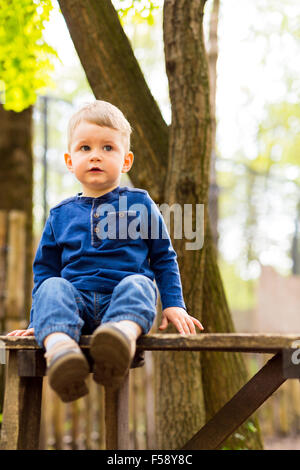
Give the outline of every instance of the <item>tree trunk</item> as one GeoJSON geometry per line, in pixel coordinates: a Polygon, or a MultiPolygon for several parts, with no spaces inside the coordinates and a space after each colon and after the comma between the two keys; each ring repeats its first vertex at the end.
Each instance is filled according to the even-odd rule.
{"type": "MultiPolygon", "coordinates": [[[[169,135],[168,129],[148,88],[110,0],[102,1],[58,0],[69,28],[70,33],[95,95],[99,99],[106,99],[121,108],[133,126],[135,135],[134,144],[136,159],[130,174],[134,185],[147,189],[157,203],[204,204],[206,210],[209,179],[210,139],[210,124],[208,96],[208,74],[202,36],[202,20],[204,0],[165,0],[165,7],[173,19],[173,25],[165,15],[165,27],[167,66],[172,104],[172,125],[170,131],[170,149],[168,154],[169,135]],[[187,157],[191,151],[191,162],[187,157]],[[198,144],[198,153],[194,150],[198,144]]],[[[172,364],[167,353],[163,353],[167,366],[157,371],[156,403],[161,417],[159,427],[159,447],[178,448],[205,422],[199,354],[175,353],[172,364]]],[[[203,321],[206,331],[234,331],[216,261],[216,256],[210,237],[206,237],[203,251],[184,250],[184,241],[174,240],[174,246],[177,251],[182,277],[184,296],[190,313],[203,321]]],[[[201,360],[207,418],[215,411],[213,403],[219,403],[229,399],[243,383],[247,371],[240,355],[222,354],[218,363],[201,360]],[[226,375],[220,372],[220,363],[226,375]],[[227,385],[223,390],[223,379],[227,385]],[[221,375],[217,378],[215,370],[221,375]],[[218,382],[220,388],[214,388],[218,382]]],[[[251,442],[254,448],[261,448],[259,433],[255,433],[251,442]]],[[[216,356],[209,352],[208,356],[216,360],[216,356]]],[[[206,234],[211,232],[206,222],[206,234]]]]}
{"type": "Polygon", "coordinates": [[[4,110],[2,105],[0,105],[0,126],[1,130],[0,139],[0,209],[8,211],[15,209],[24,211],[26,215],[26,244],[25,293],[24,320],[29,313],[31,304],[32,274],[32,204],[33,178],[32,143],[32,109],[31,107],[19,113],[4,110]]]}
{"type": "MultiPolygon", "coordinates": [[[[202,22],[204,1],[184,0],[164,0],[164,40],[166,63],[172,109],[172,121],[169,137],[169,153],[168,168],[165,191],[165,201],[170,205],[177,203],[182,207],[186,204],[192,204],[194,212],[197,204],[204,204],[206,208],[209,177],[210,144],[211,138],[208,73],[203,38],[202,22]]],[[[156,354],[156,376],[157,394],[160,398],[157,402],[157,444],[160,449],[179,448],[205,423],[205,412],[202,394],[201,369],[198,353],[171,353],[161,352],[156,354]]],[[[201,320],[204,271],[204,250],[186,250],[187,238],[172,241],[177,253],[188,312],[201,320]]],[[[195,225],[196,214],[192,214],[195,225]]]]}

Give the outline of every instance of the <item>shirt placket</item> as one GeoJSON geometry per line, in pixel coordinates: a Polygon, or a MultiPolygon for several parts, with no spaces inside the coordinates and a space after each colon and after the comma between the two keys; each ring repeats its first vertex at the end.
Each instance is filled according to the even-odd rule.
{"type": "Polygon", "coordinates": [[[91,215],[91,240],[92,246],[96,246],[100,244],[100,239],[98,235],[100,230],[98,226],[99,218],[99,214],[97,210],[97,206],[95,201],[92,202],[91,215]]]}

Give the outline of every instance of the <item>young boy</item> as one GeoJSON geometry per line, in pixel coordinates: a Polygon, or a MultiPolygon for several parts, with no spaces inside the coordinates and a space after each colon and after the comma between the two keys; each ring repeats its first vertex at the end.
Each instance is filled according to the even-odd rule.
{"type": "Polygon", "coordinates": [[[68,152],[64,155],[67,168],[81,182],[82,192],[61,202],[50,211],[33,264],[34,278],[33,298],[28,329],[11,331],[10,336],[28,336],[34,334],[39,345],[46,349],[47,373],[50,385],[65,402],[77,399],[88,392],[85,381],[89,371],[88,364],[78,345],[81,334],[92,334],[90,353],[94,361],[94,380],[102,385],[119,386],[130,366],[135,353],[137,338],[151,329],[156,313],[157,293],[154,278],[159,289],[163,308],[161,330],[165,329],[170,321],[181,334],[195,334],[195,324],[202,330],[202,324],[186,312],[176,255],[174,251],[162,217],[156,205],[145,190],[120,186],[121,174],[129,171],[135,158],[130,150],[131,127],[121,111],[111,104],[97,100],[85,106],[73,115],[69,123],[68,134],[68,152]]]}

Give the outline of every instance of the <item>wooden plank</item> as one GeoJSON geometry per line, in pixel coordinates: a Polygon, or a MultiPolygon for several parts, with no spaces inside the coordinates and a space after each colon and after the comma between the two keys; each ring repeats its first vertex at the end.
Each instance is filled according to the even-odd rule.
{"type": "Polygon", "coordinates": [[[197,351],[217,351],[248,352],[271,353],[275,353],[290,347],[293,342],[300,338],[300,334],[296,335],[286,334],[287,335],[275,334],[259,334],[237,333],[202,333],[197,335],[183,336],[176,334],[158,334],[146,335],[140,338],[137,343],[137,347],[146,350],[170,350],[187,351],[192,350],[197,351]]]}
{"type": "Polygon", "coordinates": [[[37,343],[34,336],[19,337],[17,336],[0,336],[0,340],[4,342],[7,350],[16,349],[22,350],[29,349],[41,349],[37,343]]]}
{"type": "Polygon", "coordinates": [[[224,405],[208,423],[186,443],[183,449],[190,450],[209,450],[218,449],[225,440],[250,416],[266,401],[268,397],[274,393],[286,379],[282,375],[282,356],[279,352],[271,359],[267,363],[231,400],[224,405]]]}
{"type": "Polygon", "coordinates": [[[129,375],[128,373],[122,385],[119,389],[114,389],[110,387],[105,387],[105,415],[106,437],[106,449],[111,450],[125,450],[129,448],[129,425],[128,421],[129,407],[129,375]]]}
{"type": "MultiPolygon", "coordinates": [[[[283,349],[289,349],[295,341],[300,340],[300,334],[259,334],[237,333],[202,333],[200,334],[187,336],[185,337],[178,334],[154,334],[142,336],[137,343],[137,349],[144,350],[189,351],[189,350],[202,351],[222,351],[245,352],[274,353],[281,351],[283,349]]],[[[34,337],[18,337],[0,336],[0,340],[4,341],[7,349],[34,349],[39,348],[34,337]]],[[[82,336],[80,340],[80,345],[83,350],[89,349],[91,336],[82,336]]]]}
{"type": "Polygon", "coordinates": [[[12,349],[9,353],[5,390],[3,418],[1,434],[0,450],[34,450],[39,448],[39,436],[41,409],[42,387],[42,377],[25,378],[18,375],[18,352],[12,349]]]}

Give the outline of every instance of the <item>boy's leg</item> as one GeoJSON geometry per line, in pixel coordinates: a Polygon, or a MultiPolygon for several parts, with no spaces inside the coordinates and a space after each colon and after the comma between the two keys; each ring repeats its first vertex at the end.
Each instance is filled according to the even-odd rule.
{"type": "Polygon", "coordinates": [[[55,390],[62,400],[66,402],[75,400],[89,392],[84,381],[89,372],[89,367],[86,359],[82,353],[78,345],[81,329],[84,322],[80,315],[82,315],[82,304],[80,301],[80,295],[71,283],[64,279],[54,277],[46,280],[41,284],[34,297],[33,302],[33,326],[38,344],[46,349],[47,373],[50,386],[55,390]]]}
{"type": "Polygon", "coordinates": [[[120,386],[120,385],[130,366],[136,349],[136,340],[142,333],[145,334],[149,331],[153,323],[156,313],[156,308],[157,292],[154,282],[145,276],[141,275],[131,275],[123,279],[115,288],[113,292],[110,304],[102,319],[101,326],[96,329],[93,335],[91,343],[91,354],[94,360],[94,380],[98,383],[109,386],[120,386]]]}
{"type": "Polygon", "coordinates": [[[68,280],[58,277],[53,277],[45,280],[40,286],[34,295],[32,307],[33,311],[33,324],[36,341],[43,348],[46,337],[52,333],[64,333],[69,336],[78,343],[84,322],[82,318],[82,305],[80,301],[80,294],[74,286],[68,280]]]}

